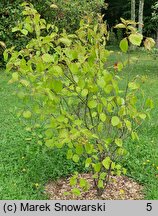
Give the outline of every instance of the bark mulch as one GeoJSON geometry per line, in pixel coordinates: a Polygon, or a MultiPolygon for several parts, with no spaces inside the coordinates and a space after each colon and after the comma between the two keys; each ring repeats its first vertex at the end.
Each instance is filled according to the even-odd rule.
{"type": "Polygon", "coordinates": [[[143,195],[142,191],[144,187],[133,180],[125,176],[112,176],[110,177],[110,181],[107,187],[105,192],[103,193],[101,197],[97,197],[96,192],[95,188],[94,190],[91,174],[80,174],[79,176],[86,179],[90,185],[91,186],[89,191],[87,192],[82,192],[80,196],[76,196],[71,194],[69,195],[65,195],[64,192],[70,192],[72,188],[69,183],[69,178],[65,179],[60,179],[56,181],[48,183],[45,188],[45,192],[49,195],[49,199],[52,200],[95,200],[99,199],[106,200],[141,200],[143,199],[143,195]]]}

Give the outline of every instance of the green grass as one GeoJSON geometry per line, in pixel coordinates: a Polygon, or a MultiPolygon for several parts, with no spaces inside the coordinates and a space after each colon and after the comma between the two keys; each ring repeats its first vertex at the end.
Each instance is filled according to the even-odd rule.
{"type": "Polygon", "coordinates": [[[38,145],[36,137],[30,140],[27,138],[30,138],[30,133],[25,130],[25,124],[18,119],[17,114],[17,108],[25,106],[17,98],[12,95],[16,88],[16,86],[9,85],[7,84],[8,78],[2,71],[0,74],[0,199],[43,199],[47,198],[44,194],[44,185],[51,179],[55,179],[69,174],[75,169],[75,165],[69,161],[65,160],[65,152],[60,150],[52,151],[38,145]],[[34,185],[37,183],[40,184],[38,188],[34,185]]]}
{"type": "MultiPolygon", "coordinates": [[[[62,176],[69,175],[77,167],[71,162],[66,160],[64,150],[51,151],[44,147],[37,144],[37,138],[36,136],[29,140],[31,133],[25,130],[25,122],[20,121],[17,115],[17,108],[25,106],[24,104],[11,94],[17,89],[17,86],[7,84],[9,78],[5,74],[3,71],[0,74],[0,199],[48,199],[44,193],[44,186],[50,179],[54,180],[62,176]],[[39,187],[34,186],[38,183],[39,187]]],[[[132,62],[131,66],[132,70],[132,76],[139,75],[148,75],[148,81],[142,85],[147,96],[151,96],[153,98],[155,107],[151,114],[151,119],[147,121],[140,127],[138,132],[140,139],[137,143],[130,140],[127,141],[126,146],[129,152],[129,154],[123,162],[128,171],[127,175],[144,185],[145,199],[158,199],[158,168],[157,170],[158,164],[158,114],[158,62],[153,60],[145,52],[132,52],[132,62]],[[136,58],[141,60],[137,62],[136,58]]],[[[119,59],[125,59],[125,55],[112,55],[111,62],[115,63],[119,59]]],[[[122,74],[126,76],[127,70],[122,74]]]]}
{"type": "MultiPolygon", "coordinates": [[[[147,76],[147,80],[142,86],[145,93],[146,97],[152,97],[154,104],[154,108],[151,112],[151,119],[144,122],[142,126],[138,130],[140,141],[134,142],[129,139],[126,144],[127,149],[129,153],[128,157],[124,161],[124,165],[128,171],[127,175],[128,175],[139,182],[144,186],[145,199],[158,199],[158,151],[158,118],[157,120],[158,112],[158,62],[152,58],[144,52],[132,52],[131,55],[132,62],[129,68],[123,72],[123,76],[126,76],[129,71],[131,71],[131,78],[137,75],[143,76],[147,76]],[[139,59],[139,61],[136,60],[139,59]]],[[[123,56],[119,55],[120,60],[125,58],[124,54],[123,56]]],[[[113,56],[113,60],[118,58],[118,56],[113,56]]],[[[141,96],[139,99],[142,100],[141,96]]]]}

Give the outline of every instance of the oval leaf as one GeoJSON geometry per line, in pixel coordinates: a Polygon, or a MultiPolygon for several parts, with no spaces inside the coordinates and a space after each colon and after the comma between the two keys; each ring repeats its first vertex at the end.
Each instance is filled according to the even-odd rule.
{"type": "Polygon", "coordinates": [[[54,61],[54,57],[51,55],[47,53],[48,54],[43,54],[42,56],[42,60],[47,63],[49,63],[54,61]]]}
{"type": "Polygon", "coordinates": [[[111,120],[112,126],[116,126],[120,123],[120,119],[116,116],[113,116],[111,120]]]}
{"type": "Polygon", "coordinates": [[[121,52],[127,52],[128,50],[128,42],[127,38],[125,38],[120,41],[120,45],[119,45],[121,50],[123,51],[121,52]]]}
{"type": "Polygon", "coordinates": [[[93,100],[89,101],[88,104],[89,108],[91,108],[91,109],[96,107],[97,105],[97,101],[93,100]]]}
{"type": "Polygon", "coordinates": [[[142,35],[138,33],[133,33],[135,34],[131,34],[129,37],[129,40],[133,45],[140,46],[141,42],[142,42],[143,36],[142,35]]]}

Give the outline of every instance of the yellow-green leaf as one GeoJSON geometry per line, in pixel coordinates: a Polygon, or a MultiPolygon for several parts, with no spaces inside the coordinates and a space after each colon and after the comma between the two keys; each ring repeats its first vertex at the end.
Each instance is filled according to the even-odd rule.
{"type": "Polygon", "coordinates": [[[54,61],[54,57],[51,55],[47,53],[42,55],[42,60],[47,63],[50,63],[54,61]]]}
{"type": "Polygon", "coordinates": [[[77,184],[77,178],[73,176],[70,178],[70,185],[73,186],[77,184]]]}
{"type": "Polygon", "coordinates": [[[107,169],[109,169],[111,161],[110,157],[106,157],[102,162],[103,166],[107,169]]]}
{"type": "Polygon", "coordinates": [[[28,33],[29,32],[25,29],[22,29],[21,32],[22,34],[27,35],[28,33]]]}
{"type": "Polygon", "coordinates": [[[98,183],[98,188],[104,188],[103,181],[104,180],[99,180],[98,183]]]}
{"type": "Polygon", "coordinates": [[[81,92],[81,96],[84,97],[86,97],[88,93],[88,89],[83,89],[81,92]]]}
{"type": "Polygon", "coordinates": [[[141,113],[140,112],[139,117],[144,120],[146,118],[146,114],[145,113],[141,113]]]}
{"type": "Polygon", "coordinates": [[[103,113],[102,112],[99,116],[100,120],[103,122],[107,121],[106,120],[106,115],[103,113]]]}
{"type": "Polygon", "coordinates": [[[79,156],[76,154],[74,154],[72,159],[73,159],[74,162],[78,163],[79,159],[79,156]]]}
{"type": "Polygon", "coordinates": [[[80,182],[79,184],[81,188],[85,187],[87,184],[86,180],[82,178],[81,177],[80,182]]]}
{"type": "Polygon", "coordinates": [[[12,79],[15,83],[16,80],[17,82],[19,77],[18,72],[15,72],[13,73],[12,74],[12,79]]]}
{"type": "Polygon", "coordinates": [[[31,118],[32,114],[30,111],[24,111],[23,113],[23,117],[27,119],[31,118]]]}
{"type": "Polygon", "coordinates": [[[56,9],[58,9],[58,6],[55,4],[51,4],[50,7],[56,9]]]}
{"type": "Polygon", "coordinates": [[[88,168],[92,162],[92,159],[91,158],[87,158],[85,162],[85,167],[88,168]]]}
{"type": "Polygon", "coordinates": [[[126,28],[126,26],[124,24],[120,23],[116,25],[115,24],[115,28],[126,28]]]}
{"type": "Polygon", "coordinates": [[[73,153],[71,149],[70,148],[67,152],[67,158],[68,160],[72,158],[73,157],[73,153]]]}
{"type": "Polygon", "coordinates": [[[130,42],[134,45],[139,46],[140,46],[141,43],[143,38],[142,34],[136,33],[132,33],[132,35],[131,33],[129,37],[128,37],[130,42]]]}
{"type": "Polygon", "coordinates": [[[128,130],[131,131],[132,127],[132,125],[130,121],[125,119],[124,121],[128,130]]]}
{"type": "Polygon", "coordinates": [[[72,42],[70,39],[66,38],[60,38],[58,41],[62,43],[67,46],[70,46],[72,42]]]}
{"type": "Polygon", "coordinates": [[[81,155],[82,155],[83,151],[83,146],[80,144],[79,143],[76,147],[76,154],[81,155]]]}
{"type": "Polygon", "coordinates": [[[115,116],[113,116],[111,120],[112,127],[113,126],[117,126],[120,122],[120,121],[119,117],[115,116]]]}
{"type": "Polygon", "coordinates": [[[127,38],[125,38],[120,41],[120,45],[119,45],[121,50],[123,51],[121,52],[127,52],[128,50],[128,42],[127,38]]]}
{"type": "Polygon", "coordinates": [[[118,138],[116,138],[115,141],[116,145],[120,147],[122,147],[122,139],[118,138]]]}
{"type": "Polygon", "coordinates": [[[135,82],[129,82],[128,85],[129,88],[133,90],[135,90],[139,88],[139,84],[138,84],[135,82]]]}
{"type": "Polygon", "coordinates": [[[79,196],[81,193],[79,189],[77,188],[73,188],[72,191],[73,194],[77,196],[79,196]]]}
{"type": "Polygon", "coordinates": [[[101,168],[101,163],[97,163],[95,164],[94,165],[94,171],[96,172],[100,172],[101,168]]]}
{"type": "Polygon", "coordinates": [[[91,108],[91,109],[96,107],[97,105],[97,101],[93,100],[92,100],[88,102],[88,107],[91,108]]]}

